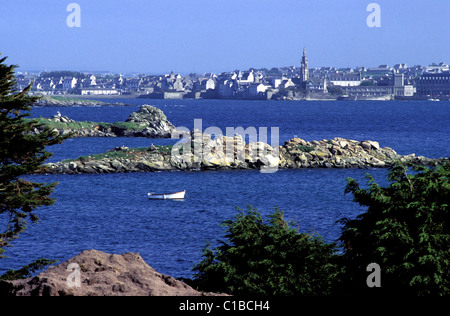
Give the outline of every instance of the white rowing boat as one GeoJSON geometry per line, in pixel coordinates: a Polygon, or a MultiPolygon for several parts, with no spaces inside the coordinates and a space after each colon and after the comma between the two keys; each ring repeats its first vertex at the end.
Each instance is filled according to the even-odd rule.
{"type": "Polygon", "coordinates": [[[151,199],[184,199],[186,190],[178,192],[171,193],[159,194],[157,194],[153,192],[148,193],[148,198],[151,199]]]}

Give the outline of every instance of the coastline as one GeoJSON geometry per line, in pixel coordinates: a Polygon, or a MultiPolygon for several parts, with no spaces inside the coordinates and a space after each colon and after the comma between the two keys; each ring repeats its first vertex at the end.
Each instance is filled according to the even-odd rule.
{"type": "Polygon", "coordinates": [[[289,97],[268,99],[259,97],[234,97],[226,98],[204,97],[187,97],[183,95],[177,98],[169,97],[165,97],[165,94],[143,95],[130,94],[128,95],[75,95],[53,96],[45,96],[33,105],[35,106],[60,107],[85,106],[134,106],[130,104],[119,102],[108,102],[108,100],[117,99],[146,99],[150,100],[154,99],[161,100],[223,100],[235,101],[246,100],[269,101],[380,101],[384,102],[389,101],[450,101],[450,96],[442,96],[437,99],[430,99],[430,97],[424,96],[398,96],[366,97],[332,96],[329,95],[323,96],[313,94],[302,97],[289,97]]]}

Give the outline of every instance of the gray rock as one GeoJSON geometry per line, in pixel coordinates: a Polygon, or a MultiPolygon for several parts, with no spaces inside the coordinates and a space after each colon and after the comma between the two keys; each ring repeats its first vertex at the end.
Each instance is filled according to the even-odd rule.
{"type": "Polygon", "coordinates": [[[143,105],[137,112],[133,112],[127,119],[126,122],[133,122],[142,124],[145,128],[143,129],[143,133],[149,137],[154,137],[159,136],[170,137],[175,130],[175,126],[167,120],[167,118],[163,111],[159,109],[149,105],[143,105]]]}

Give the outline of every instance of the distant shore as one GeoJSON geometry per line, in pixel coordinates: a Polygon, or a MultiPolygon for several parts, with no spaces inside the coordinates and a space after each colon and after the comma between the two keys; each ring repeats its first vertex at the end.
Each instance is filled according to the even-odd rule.
{"type": "MultiPolygon", "coordinates": [[[[62,96],[45,96],[33,106],[55,106],[53,107],[64,106],[130,106],[131,104],[119,102],[108,102],[108,100],[115,99],[139,99],[144,100],[149,99],[170,100],[174,100],[174,98],[155,97],[142,95],[141,96],[135,95],[66,95],[62,96]]],[[[390,98],[386,97],[358,97],[360,98],[342,96],[330,98],[330,96],[322,97],[316,95],[312,95],[305,98],[291,98],[275,99],[270,101],[449,101],[450,97],[446,96],[435,99],[425,96],[399,97],[390,98]]],[[[247,100],[257,100],[268,101],[260,98],[229,98],[225,99],[209,98],[177,98],[177,100],[228,100],[232,101],[247,100]]]]}

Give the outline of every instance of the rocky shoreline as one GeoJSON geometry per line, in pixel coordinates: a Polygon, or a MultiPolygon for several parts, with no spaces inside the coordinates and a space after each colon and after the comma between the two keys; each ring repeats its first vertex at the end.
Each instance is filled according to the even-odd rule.
{"type": "Polygon", "coordinates": [[[283,145],[272,149],[270,145],[260,142],[246,144],[240,135],[232,137],[221,136],[213,139],[209,135],[193,129],[187,142],[170,146],[151,146],[147,148],[132,149],[125,147],[115,148],[103,154],[83,157],[76,159],[46,164],[44,169],[39,173],[58,174],[109,173],[172,171],[231,170],[260,170],[264,172],[274,172],[279,169],[318,168],[387,168],[398,162],[411,163],[428,166],[448,162],[449,158],[431,159],[413,154],[407,155],[399,155],[390,147],[381,147],[376,141],[359,141],[340,138],[310,142],[299,138],[292,138],[283,145]]]}

